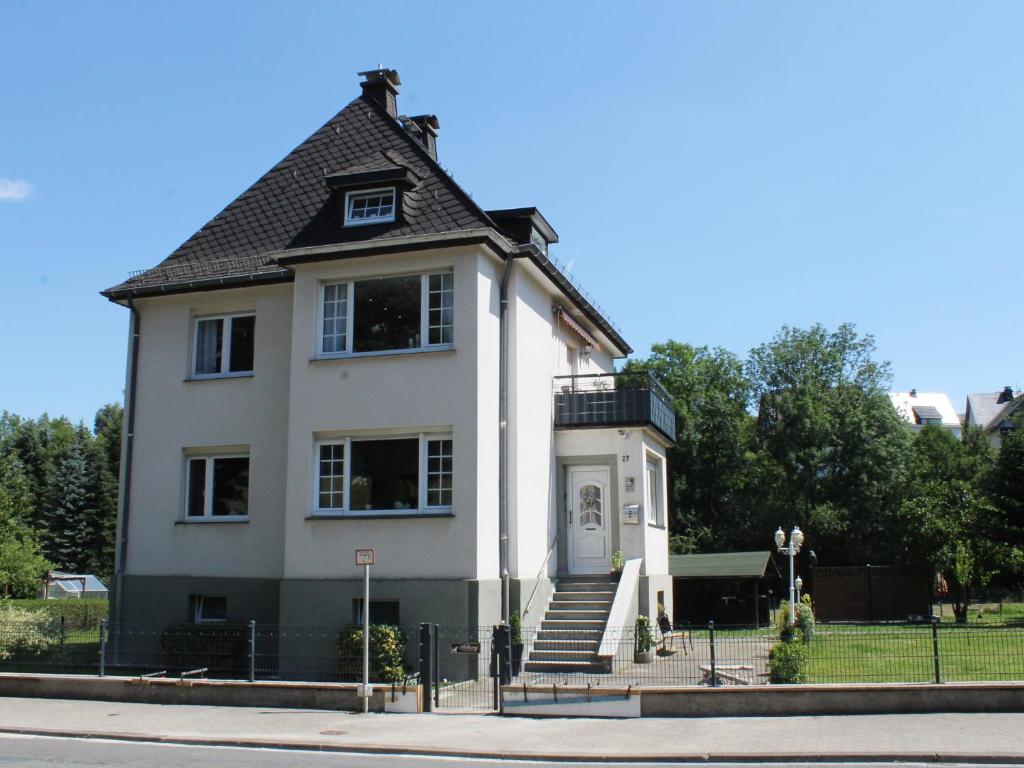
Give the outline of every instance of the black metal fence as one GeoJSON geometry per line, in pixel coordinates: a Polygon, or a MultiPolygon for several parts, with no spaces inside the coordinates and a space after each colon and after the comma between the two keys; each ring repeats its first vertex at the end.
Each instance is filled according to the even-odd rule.
{"type": "MultiPolygon", "coordinates": [[[[522,629],[522,647],[496,644],[494,628],[427,627],[431,638],[425,659],[421,627],[371,627],[370,677],[373,683],[403,685],[422,679],[436,708],[487,709],[495,707],[495,680],[518,685],[663,686],[738,685],[790,682],[825,683],[902,683],[1024,680],[1024,625],[931,623],[819,624],[808,642],[783,643],[774,629],[707,625],[675,628],[665,635],[654,628],[649,648],[632,626],[601,631],[522,629]]],[[[126,624],[74,630],[59,620],[37,617],[26,620],[0,622],[0,672],[14,672],[326,682],[358,682],[362,675],[362,636],[360,627],[293,627],[250,623],[149,626],[126,624]]]]}

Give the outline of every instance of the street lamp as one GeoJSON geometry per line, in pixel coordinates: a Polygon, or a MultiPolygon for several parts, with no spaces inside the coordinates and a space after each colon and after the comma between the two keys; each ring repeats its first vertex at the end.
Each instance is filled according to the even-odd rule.
{"type": "Polygon", "coordinates": [[[786,535],[780,526],[774,535],[775,543],[780,554],[789,555],[789,625],[795,624],[795,611],[796,593],[802,583],[797,584],[795,578],[795,572],[794,557],[799,553],[805,536],[798,527],[794,526],[790,534],[788,547],[786,544],[786,535]]]}
{"type": "Polygon", "coordinates": [[[801,597],[801,592],[803,584],[802,578],[798,575],[795,579],[794,583],[796,595],[796,601],[800,603],[801,597]]]}

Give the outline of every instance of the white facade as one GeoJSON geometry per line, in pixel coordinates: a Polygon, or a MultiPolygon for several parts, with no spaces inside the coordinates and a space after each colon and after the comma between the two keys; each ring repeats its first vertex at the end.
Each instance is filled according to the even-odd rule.
{"type": "MultiPolygon", "coordinates": [[[[374,579],[404,581],[402,596],[408,602],[411,583],[475,582],[492,597],[473,608],[471,619],[482,624],[498,620],[499,554],[498,500],[499,295],[502,261],[484,247],[428,249],[408,254],[320,261],[295,266],[293,283],[140,299],[135,303],[140,316],[137,409],[125,579],[167,577],[157,582],[180,611],[196,588],[210,592],[209,579],[240,579],[228,592],[244,590],[246,579],[281,584],[355,583],[362,575],[351,554],[356,547],[375,547],[374,579]],[[325,284],[397,275],[418,275],[450,270],[454,277],[454,339],[440,349],[326,357],[319,352],[320,299],[325,284]],[[322,513],[316,505],[318,441],[449,435],[453,445],[453,498],[450,510],[322,513]],[[188,459],[205,455],[249,456],[248,514],[242,517],[194,519],[187,514],[188,459]],[[204,379],[194,375],[197,318],[240,314],[256,316],[253,373],[204,379]],[[190,586],[199,577],[208,585],[190,586]]],[[[509,576],[519,587],[519,608],[535,583],[574,572],[566,525],[566,473],[582,460],[603,462],[614,490],[606,501],[605,569],[615,549],[644,561],[642,607],[653,611],[658,590],[671,590],[668,568],[666,438],[649,426],[555,430],[553,412],[555,376],[606,374],[613,370],[612,346],[595,327],[589,330],[604,343],[593,349],[555,313],[569,300],[526,260],[517,262],[510,279],[509,344],[509,576]],[[633,522],[620,514],[625,504],[640,505],[640,519],[633,522]]],[[[309,613],[309,605],[291,610],[282,585],[277,608],[264,615],[298,624],[329,620],[309,613]]]]}

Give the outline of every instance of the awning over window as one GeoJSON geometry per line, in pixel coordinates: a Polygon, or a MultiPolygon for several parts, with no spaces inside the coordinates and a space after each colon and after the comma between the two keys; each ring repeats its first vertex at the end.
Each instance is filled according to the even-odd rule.
{"type": "Polygon", "coordinates": [[[576,334],[588,345],[596,349],[600,349],[600,344],[578,323],[560,306],[555,308],[556,315],[559,317],[560,322],[576,334]]]}

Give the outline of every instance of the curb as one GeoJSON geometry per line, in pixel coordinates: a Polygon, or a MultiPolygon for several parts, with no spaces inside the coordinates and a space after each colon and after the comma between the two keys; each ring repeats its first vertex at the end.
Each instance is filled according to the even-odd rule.
{"type": "Polygon", "coordinates": [[[766,754],[760,753],[694,753],[656,754],[628,753],[594,755],[538,753],[514,751],[487,751],[452,748],[417,748],[374,744],[354,745],[308,741],[285,741],[221,738],[213,737],[199,738],[164,736],[131,733],[0,727],[0,734],[95,740],[109,740],[133,743],[206,747],[223,747],[356,754],[380,754],[564,763],[725,763],[742,764],[765,763],[891,763],[895,762],[944,764],[959,763],[1024,765],[1024,753],[898,752],[875,752],[766,754]]]}

